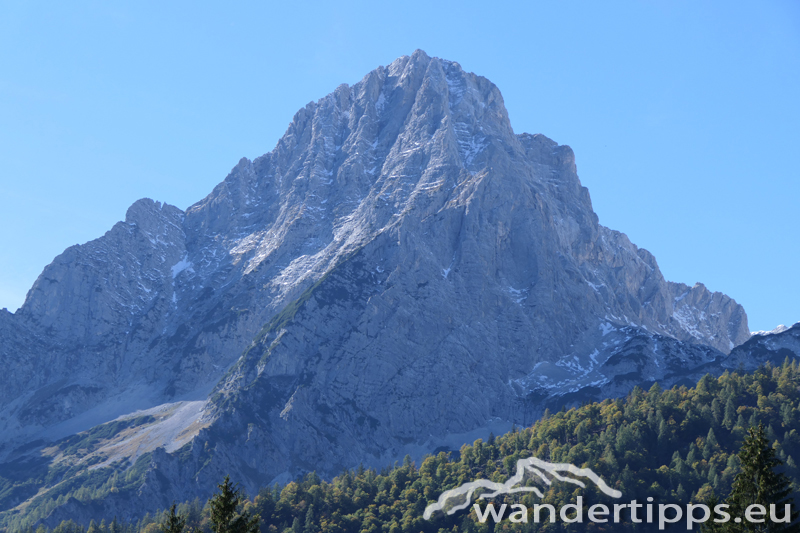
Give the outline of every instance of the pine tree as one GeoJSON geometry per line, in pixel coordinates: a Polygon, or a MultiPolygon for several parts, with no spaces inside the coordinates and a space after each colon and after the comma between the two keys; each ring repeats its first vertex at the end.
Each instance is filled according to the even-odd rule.
{"type": "Polygon", "coordinates": [[[753,532],[766,532],[797,533],[800,529],[796,523],[797,512],[790,512],[790,523],[774,522],[773,518],[783,519],[785,506],[792,504],[790,481],[785,474],[776,472],[776,468],[782,465],[766,437],[764,427],[762,423],[757,427],[751,427],[738,455],[742,470],[735,477],[731,493],[727,500],[732,517],[742,517],[741,523],[728,523],[730,531],[753,532]],[[746,510],[753,504],[762,505],[767,512],[763,523],[752,523],[744,519],[746,510]]]}
{"type": "Polygon", "coordinates": [[[249,512],[237,513],[238,508],[244,499],[239,489],[230,482],[229,476],[226,476],[222,484],[217,485],[221,492],[215,494],[209,501],[211,528],[214,533],[259,533],[259,515],[251,516],[249,512]]]}
{"type": "Polygon", "coordinates": [[[305,525],[304,523],[303,533],[315,533],[314,516],[314,506],[312,503],[308,508],[305,519],[305,525]]]}
{"type": "Polygon", "coordinates": [[[723,420],[722,425],[727,429],[732,429],[736,421],[736,407],[734,403],[732,398],[729,397],[726,403],[725,411],[723,420]]]}
{"type": "MultiPolygon", "coordinates": [[[[176,505],[174,501],[167,516],[160,526],[160,530],[164,533],[182,533],[186,525],[186,517],[176,514],[176,505]]],[[[115,521],[116,523],[116,516],[115,521]]]]}
{"type": "Polygon", "coordinates": [[[715,515],[714,513],[714,509],[719,502],[713,492],[710,497],[706,499],[704,503],[711,510],[711,518],[702,524],[700,528],[701,533],[720,533],[725,532],[727,524],[714,522],[715,515]]]}
{"type": "Polygon", "coordinates": [[[299,517],[295,517],[292,524],[291,531],[293,533],[303,533],[303,528],[300,520],[299,517]]]}
{"type": "Polygon", "coordinates": [[[702,452],[702,455],[705,460],[709,460],[719,446],[715,435],[712,428],[710,428],[706,438],[702,452]]]}

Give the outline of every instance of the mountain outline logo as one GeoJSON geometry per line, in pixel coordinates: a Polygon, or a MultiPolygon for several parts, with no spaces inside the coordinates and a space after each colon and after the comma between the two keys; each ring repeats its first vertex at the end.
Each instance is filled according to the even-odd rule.
{"type": "Polygon", "coordinates": [[[510,494],[524,492],[533,492],[542,499],[545,495],[538,487],[521,485],[525,480],[527,473],[533,474],[529,478],[541,480],[546,486],[550,486],[554,480],[571,483],[586,489],[586,483],[574,477],[569,477],[565,474],[586,478],[592,482],[605,494],[614,498],[621,498],[621,492],[608,486],[602,479],[589,468],[580,468],[568,463],[552,463],[533,457],[517,460],[515,474],[503,483],[499,483],[484,479],[473,481],[441,493],[436,503],[428,505],[424,511],[423,518],[429,520],[435,511],[441,511],[449,515],[466,508],[472,503],[475,491],[480,488],[489,489],[489,492],[483,492],[475,499],[487,499],[496,497],[503,494],[510,494]],[[447,502],[464,496],[464,502],[446,508],[447,502]]]}

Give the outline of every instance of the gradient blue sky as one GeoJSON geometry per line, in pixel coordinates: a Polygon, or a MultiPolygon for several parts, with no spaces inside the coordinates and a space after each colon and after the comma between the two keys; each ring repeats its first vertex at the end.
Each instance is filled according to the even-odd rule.
{"type": "Polygon", "coordinates": [[[0,306],[15,310],[44,266],[68,246],[98,237],[123,217],[129,204],[145,196],[185,208],[209,193],[243,155],[252,159],[272,149],[298,108],[329,93],[340,83],[354,84],[370,70],[418,48],[491,79],[502,90],[515,132],[543,133],[575,150],[579,174],[603,224],[621,231],[655,255],[666,278],[691,284],[700,281],[735,298],[748,311],[751,331],[800,321],[800,224],[798,169],[800,156],[800,2],[609,2],[437,2],[340,2],[327,4],[308,2],[49,2],[5,0],[0,2],[0,306]]]}

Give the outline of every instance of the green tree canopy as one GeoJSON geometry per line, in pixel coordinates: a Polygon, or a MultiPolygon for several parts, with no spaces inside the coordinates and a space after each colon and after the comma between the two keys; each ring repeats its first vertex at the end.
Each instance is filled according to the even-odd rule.
{"type": "Polygon", "coordinates": [[[258,514],[251,516],[249,512],[238,512],[240,506],[245,500],[240,490],[230,482],[229,476],[226,476],[222,484],[218,485],[219,491],[209,501],[211,528],[214,533],[258,533],[260,518],[258,514]]]}
{"type": "MultiPolygon", "coordinates": [[[[164,521],[160,526],[161,533],[183,533],[186,523],[186,518],[176,513],[176,504],[173,502],[169,512],[164,521]]],[[[116,517],[114,522],[116,524],[116,517]]]]}
{"type": "Polygon", "coordinates": [[[760,504],[767,512],[762,523],[754,523],[743,518],[740,523],[730,522],[729,530],[733,531],[765,533],[769,532],[794,533],[800,530],[796,522],[797,512],[792,512],[791,484],[789,478],[776,470],[782,463],[766,438],[764,424],[759,424],[756,428],[751,426],[738,454],[741,469],[734,479],[731,493],[727,501],[732,517],[745,518],[749,507],[760,504]],[[776,519],[785,521],[776,523],[776,519]]]}

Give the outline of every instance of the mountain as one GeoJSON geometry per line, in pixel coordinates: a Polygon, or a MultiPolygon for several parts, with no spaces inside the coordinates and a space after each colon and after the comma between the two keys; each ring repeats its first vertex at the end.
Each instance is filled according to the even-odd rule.
{"type": "Polygon", "coordinates": [[[0,378],[0,469],[35,463],[51,475],[0,496],[0,504],[16,516],[35,494],[53,516],[89,505],[122,515],[207,492],[227,473],[250,489],[313,469],[327,476],[358,464],[386,464],[409,452],[416,456],[439,447],[456,447],[482,433],[534,421],[549,402],[625,393],[634,383],[682,379],[696,369],[720,364],[750,336],[745,310],[727,295],[664,280],[653,255],[631,243],[625,235],[600,225],[577,175],[573,151],[541,135],[514,134],[499,90],[485,78],[463,71],[459,64],[414,52],[300,110],[273,151],[252,161],[243,158],[209,196],[185,211],[147,199],[135,202],[122,221],[97,240],[68,249],[43,270],[18,313],[0,312],[0,356],[7,371],[0,378]],[[55,468],[60,474],[61,494],[42,492],[55,468]],[[66,498],[88,483],[103,497],[66,498]],[[71,470],[58,470],[68,456],[71,470]]]}

